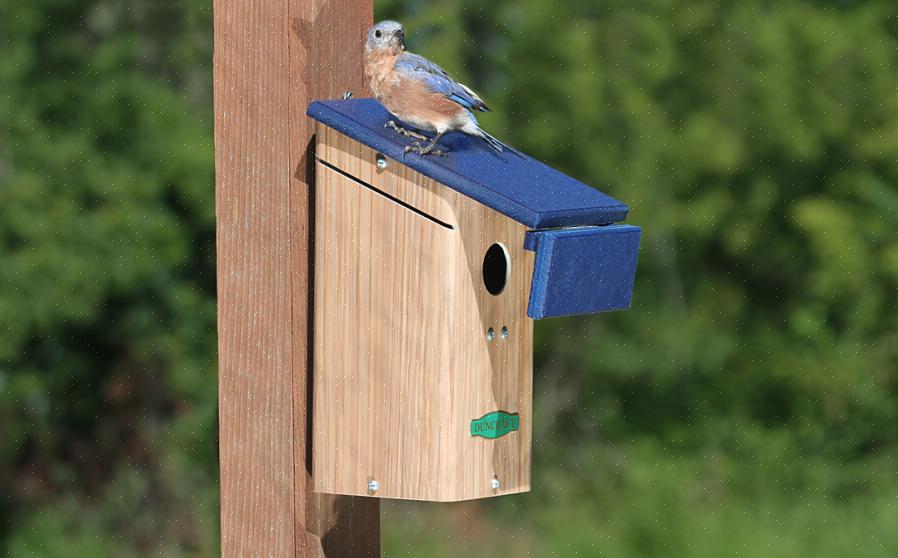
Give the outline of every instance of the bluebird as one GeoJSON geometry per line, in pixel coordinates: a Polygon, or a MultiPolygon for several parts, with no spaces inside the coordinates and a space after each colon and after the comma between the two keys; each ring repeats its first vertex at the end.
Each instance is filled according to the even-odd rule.
{"type": "Polygon", "coordinates": [[[383,21],[373,26],[367,33],[364,58],[365,73],[370,82],[370,87],[376,98],[392,115],[422,131],[435,132],[435,137],[423,148],[420,142],[428,141],[425,136],[399,126],[392,120],[385,125],[401,134],[420,140],[412,146],[406,147],[405,152],[413,151],[421,155],[443,155],[444,152],[434,149],[442,136],[448,131],[460,131],[468,135],[480,137],[494,150],[501,152],[505,149],[518,153],[481,129],[472,111],[486,112],[490,110],[478,95],[466,85],[457,82],[442,68],[423,57],[406,51],[404,30],[400,23],[393,21],[383,21]]]}

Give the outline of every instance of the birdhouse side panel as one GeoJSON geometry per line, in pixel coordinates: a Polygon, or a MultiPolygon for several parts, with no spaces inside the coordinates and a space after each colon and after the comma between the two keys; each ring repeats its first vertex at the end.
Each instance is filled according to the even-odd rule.
{"type": "Polygon", "coordinates": [[[445,291],[439,263],[425,254],[449,252],[453,230],[436,224],[319,164],[316,187],[315,311],[313,460],[316,491],[397,498],[437,499],[440,439],[446,393],[441,383],[448,373],[448,349],[441,333],[449,327],[451,304],[440,297],[445,291]],[[376,480],[379,490],[369,491],[369,483],[376,480]]]}

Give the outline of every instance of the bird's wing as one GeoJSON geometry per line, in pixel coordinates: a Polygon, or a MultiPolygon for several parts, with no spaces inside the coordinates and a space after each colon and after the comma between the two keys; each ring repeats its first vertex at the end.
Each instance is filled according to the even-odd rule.
{"type": "Polygon", "coordinates": [[[444,95],[465,108],[470,110],[489,111],[489,108],[476,93],[466,86],[453,80],[446,71],[436,64],[418,55],[406,52],[401,55],[395,64],[394,69],[413,76],[423,82],[434,91],[444,95]]]}
{"type": "Polygon", "coordinates": [[[449,77],[449,73],[433,62],[419,55],[409,52],[405,52],[399,56],[397,63],[398,66],[406,70],[417,71],[439,76],[449,77]]]}

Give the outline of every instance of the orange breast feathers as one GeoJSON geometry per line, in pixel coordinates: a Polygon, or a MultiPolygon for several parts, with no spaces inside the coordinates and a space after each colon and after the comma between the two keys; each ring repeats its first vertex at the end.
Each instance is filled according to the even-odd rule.
{"type": "Polygon", "coordinates": [[[439,132],[444,132],[450,129],[461,127],[469,113],[465,109],[439,92],[435,92],[423,82],[407,76],[402,76],[397,81],[397,86],[390,89],[382,102],[388,110],[404,121],[420,129],[439,132]]]}
{"type": "Polygon", "coordinates": [[[467,117],[467,111],[462,107],[442,94],[433,91],[423,82],[398,72],[394,72],[393,68],[398,57],[384,53],[371,53],[365,57],[365,70],[370,82],[371,89],[375,97],[395,116],[401,120],[421,130],[441,132],[461,125],[467,117]]]}
{"type": "Polygon", "coordinates": [[[368,77],[370,89],[375,96],[379,101],[386,89],[395,86],[393,75],[393,67],[402,51],[391,52],[385,51],[366,51],[364,58],[364,68],[367,79],[368,77]]]}

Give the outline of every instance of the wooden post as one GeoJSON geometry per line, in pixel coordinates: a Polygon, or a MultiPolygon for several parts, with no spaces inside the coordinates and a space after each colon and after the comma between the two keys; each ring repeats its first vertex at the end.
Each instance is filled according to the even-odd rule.
{"type": "Polygon", "coordinates": [[[214,0],[214,88],[215,110],[221,496],[222,556],[332,557],[379,556],[379,509],[376,499],[319,495],[311,493],[310,426],[310,244],[313,159],[310,152],[314,124],[303,114],[311,99],[337,97],[349,89],[358,96],[365,93],[362,65],[363,34],[373,20],[372,0],[214,0]]]}

